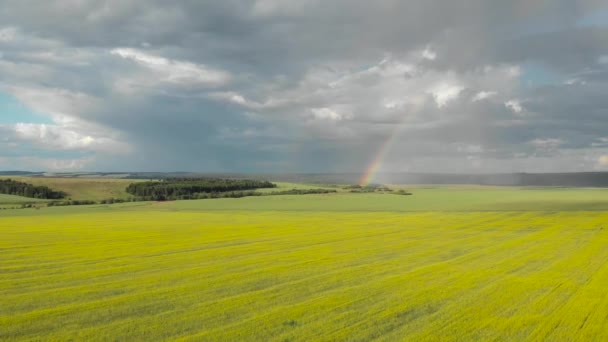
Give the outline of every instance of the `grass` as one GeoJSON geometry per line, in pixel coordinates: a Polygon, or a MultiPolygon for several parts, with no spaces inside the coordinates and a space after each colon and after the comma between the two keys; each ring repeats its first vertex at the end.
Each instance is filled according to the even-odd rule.
{"type": "Polygon", "coordinates": [[[127,198],[131,196],[124,189],[136,180],[101,178],[88,178],[34,177],[1,177],[14,179],[23,182],[39,186],[40,185],[47,186],[54,190],[62,191],[68,194],[68,197],[75,200],[94,200],[96,201],[109,198],[127,198]]]}
{"type": "Polygon", "coordinates": [[[502,340],[531,341],[606,340],[607,336],[608,295],[603,291],[608,283],[608,215],[608,194],[602,189],[538,189],[441,187],[413,189],[414,196],[355,194],[288,196],[51,208],[0,211],[0,340],[238,340],[263,341],[353,340],[502,340]]]}
{"type": "MultiPolygon", "coordinates": [[[[131,183],[140,181],[140,180],[97,177],[24,177],[14,176],[12,177],[0,177],[0,178],[9,178],[35,185],[43,185],[55,190],[62,191],[68,194],[68,197],[74,200],[87,200],[98,201],[111,198],[116,198],[125,199],[133,196],[126,192],[126,187],[131,183]]],[[[277,187],[268,189],[259,189],[255,191],[267,193],[274,191],[281,191],[293,189],[333,189],[333,187],[328,186],[304,184],[281,182],[276,182],[277,187]]],[[[28,202],[37,201],[41,200],[29,199],[28,202]]],[[[0,205],[4,199],[0,196],[0,205]]]]}
{"type": "Polygon", "coordinates": [[[46,200],[36,199],[19,196],[3,194],[0,194],[0,209],[11,208],[19,208],[22,204],[29,203],[42,203],[48,201],[46,200]]]}
{"type": "Polygon", "coordinates": [[[258,189],[255,191],[259,192],[268,193],[276,191],[284,191],[294,189],[300,190],[313,189],[327,189],[340,190],[340,188],[336,186],[323,185],[317,184],[304,184],[300,183],[278,182],[272,182],[278,186],[275,188],[258,189]]]}
{"type": "Polygon", "coordinates": [[[238,200],[192,201],[177,202],[171,205],[181,209],[228,210],[270,211],[274,210],[289,211],[343,211],[347,212],[372,211],[395,212],[424,211],[554,211],[577,210],[608,210],[608,189],[578,189],[566,188],[532,189],[480,187],[440,187],[436,188],[414,188],[412,197],[393,194],[352,194],[344,193],[320,195],[290,196],[279,196],[264,198],[243,198],[238,200]]]}
{"type": "Polygon", "coordinates": [[[8,204],[27,203],[37,201],[46,201],[44,200],[36,199],[19,196],[3,194],[0,194],[0,204],[8,204]]]}

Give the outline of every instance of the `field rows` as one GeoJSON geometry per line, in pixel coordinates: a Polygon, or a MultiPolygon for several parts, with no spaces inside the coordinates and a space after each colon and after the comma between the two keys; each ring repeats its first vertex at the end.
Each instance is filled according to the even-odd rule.
{"type": "Polygon", "coordinates": [[[474,340],[510,339],[517,340],[602,340],[608,338],[605,327],[608,305],[604,289],[608,281],[608,230],[603,230],[608,215],[600,212],[370,213],[225,212],[159,211],[139,211],[0,218],[0,339],[113,340],[179,339],[188,340],[391,340],[459,339],[474,340]]]}

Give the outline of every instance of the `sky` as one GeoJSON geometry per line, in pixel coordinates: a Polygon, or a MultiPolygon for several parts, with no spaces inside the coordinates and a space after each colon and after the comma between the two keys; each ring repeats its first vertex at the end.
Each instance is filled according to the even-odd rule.
{"type": "Polygon", "coordinates": [[[608,170],[608,2],[604,0],[525,0],[503,1],[459,0],[224,0],[220,1],[108,0],[0,0],[0,170],[89,171],[172,171],[273,173],[314,172],[421,172],[479,173],[512,172],[563,172],[608,170]]]}

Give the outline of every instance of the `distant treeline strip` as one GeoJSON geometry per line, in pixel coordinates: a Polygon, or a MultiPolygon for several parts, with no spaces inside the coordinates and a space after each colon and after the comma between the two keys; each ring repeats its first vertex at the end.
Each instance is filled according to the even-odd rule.
{"type": "Polygon", "coordinates": [[[0,193],[5,194],[14,195],[32,198],[41,199],[62,199],[67,195],[63,192],[53,190],[48,187],[44,186],[37,186],[30,184],[9,179],[0,179],[0,193]]]}
{"type": "MultiPolygon", "coordinates": [[[[169,199],[170,200],[186,200],[207,199],[230,198],[238,198],[256,196],[265,196],[288,195],[322,194],[335,193],[337,190],[321,189],[292,189],[288,190],[267,192],[258,192],[253,190],[220,192],[209,192],[197,193],[190,195],[184,195],[169,199]]],[[[150,201],[151,199],[144,197],[135,197],[137,198],[123,199],[112,199],[102,200],[101,204],[119,203],[133,201],[150,201]]]]}
{"type": "MultiPolygon", "coordinates": [[[[257,192],[252,190],[244,191],[217,192],[209,193],[200,193],[189,195],[180,196],[171,200],[185,200],[208,199],[231,198],[238,198],[256,196],[267,196],[290,195],[324,194],[335,193],[338,191],[331,189],[292,189],[288,190],[267,192],[257,192]]],[[[98,202],[86,200],[56,201],[50,202],[46,206],[61,206],[82,205],[105,204],[126,203],[130,202],[153,201],[145,197],[132,197],[130,198],[111,198],[102,200],[98,202]]],[[[22,205],[23,208],[28,208],[32,207],[32,204],[22,205]]]]}
{"type": "Polygon", "coordinates": [[[203,193],[207,194],[212,193],[224,193],[238,191],[253,190],[263,188],[273,188],[277,186],[269,181],[244,179],[227,179],[205,178],[175,178],[159,181],[140,182],[131,184],[125,189],[129,194],[145,200],[152,200],[156,201],[180,199],[188,199],[195,198],[203,193]]]}

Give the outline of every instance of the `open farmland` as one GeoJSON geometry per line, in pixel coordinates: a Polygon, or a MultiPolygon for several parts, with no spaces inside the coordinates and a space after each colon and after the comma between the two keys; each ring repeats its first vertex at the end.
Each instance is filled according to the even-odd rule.
{"type": "Polygon", "coordinates": [[[414,196],[366,194],[344,194],[246,198],[14,210],[0,211],[0,340],[252,340],[302,341],[307,340],[556,340],[605,340],[608,297],[604,290],[608,282],[608,217],[606,196],[602,190],[482,188],[444,187],[414,190],[414,196]],[[494,201],[486,201],[494,193],[494,201]]]}
{"type": "Polygon", "coordinates": [[[58,177],[12,177],[6,176],[1,178],[8,178],[22,182],[39,186],[46,186],[52,189],[65,192],[68,198],[76,200],[93,200],[95,201],[110,198],[127,198],[131,196],[124,189],[129,185],[137,180],[104,178],[80,178],[58,177]]]}
{"type": "Polygon", "coordinates": [[[4,194],[0,194],[0,204],[11,204],[28,202],[39,201],[44,201],[44,200],[25,197],[13,195],[4,194]]]}
{"type": "Polygon", "coordinates": [[[0,194],[0,209],[9,208],[16,208],[23,204],[28,203],[42,203],[47,202],[47,200],[24,197],[20,196],[4,194],[0,194]]]}

